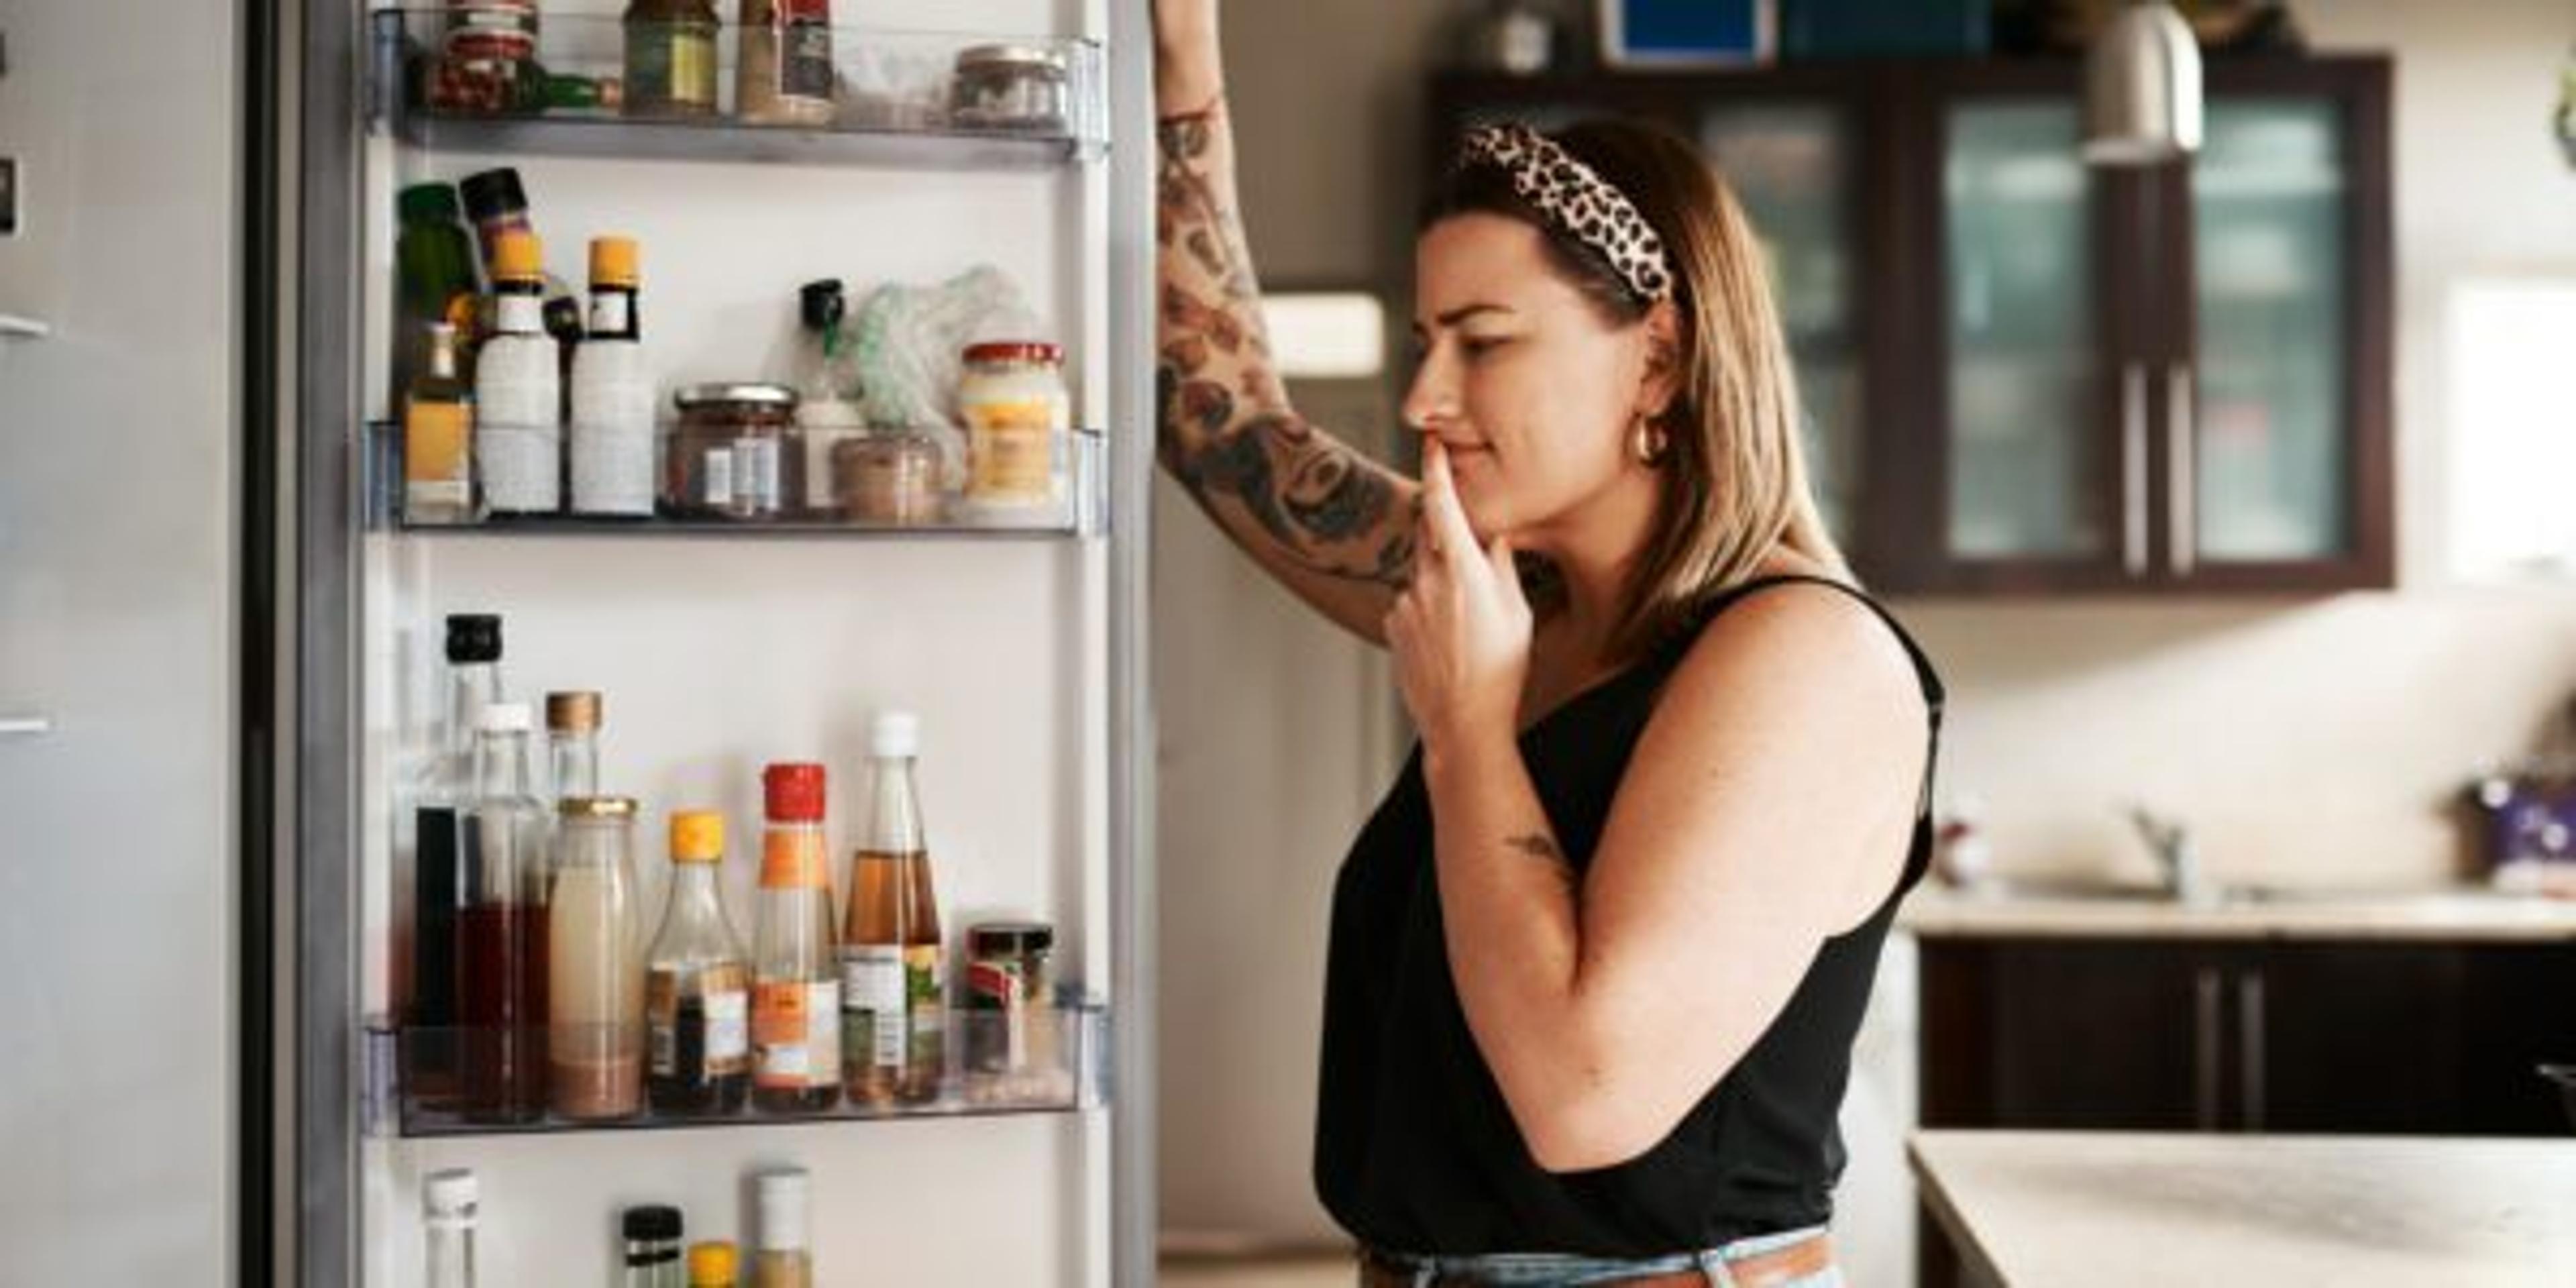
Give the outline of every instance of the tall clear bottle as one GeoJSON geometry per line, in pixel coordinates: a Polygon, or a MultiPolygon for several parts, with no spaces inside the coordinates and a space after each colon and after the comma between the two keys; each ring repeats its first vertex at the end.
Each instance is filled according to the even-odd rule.
{"type": "Polygon", "coordinates": [[[496,294],[496,332],[482,343],[475,362],[475,465],[486,507],[493,513],[548,514],[561,511],[562,384],[558,344],[543,331],[544,283],[541,245],[533,232],[512,229],[498,235],[490,268],[496,294]]]}
{"type": "Polygon", "coordinates": [[[550,769],[549,792],[558,811],[566,800],[600,796],[600,758],[599,741],[603,703],[599,693],[592,691],[560,691],[547,694],[546,703],[550,769]]]}
{"type": "Polygon", "coordinates": [[[823,830],[825,793],[823,765],[773,764],[763,772],[767,819],[759,886],[752,1011],[754,1104],[771,1112],[818,1111],[839,1102],[840,1007],[829,855],[823,830]]]}
{"type": "Polygon", "coordinates": [[[631,857],[635,802],[624,797],[567,797],[560,805],[548,915],[550,1105],[557,1116],[580,1121],[630,1117],[641,1111],[645,1028],[640,901],[631,857]]]}
{"type": "Polygon", "coordinates": [[[940,1092],[945,1053],[946,1012],[940,926],[914,772],[918,748],[918,721],[908,712],[878,714],[870,728],[873,782],[869,809],[854,864],[842,955],[845,1014],[844,1076],[851,1099],[869,1105],[933,1100],[940,1092]]]}
{"type": "Polygon", "coordinates": [[[475,1245],[479,1196],[476,1175],[468,1169],[450,1169],[430,1173],[423,1181],[423,1211],[426,1252],[425,1285],[429,1288],[476,1288],[475,1245]]]}
{"type": "Polygon", "coordinates": [[[462,1096],[465,1115],[477,1121],[526,1122],[541,1117],[546,1101],[547,945],[547,815],[531,789],[527,745],[533,718],[525,703],[495,702],[480,710],[474,757],[476,790],[465,819],[457,885],[459,900],[456,957],[458,1020],[463,1036],[462,1096]]]}
{"type": "Polygon", "coordinates": [[[743,1108],[750,1085],[749,1014],[750,964],[725,913],[720,890],[725,840],[724,815],[711,811],[686,811],[673,814],[668,828],[672,875],[665,911],[648,955],[646,988],[649,1032],[648,1099],[654,1113],[672,1116],[730,1115],[743,1108]]]}
{"type": "Polygon", "coordinates": [[[418,1098],[429,1108],[452,1108],[456,1087],[457,961],[458,919],[463,893],[458,884],[467,850],[460,821],[476,790],[473,754],[481,711],[501,698],[502,619],[490,614],[456,614],[446,618],[444,653],[448,663],[443,696],[420,769],[407,783],[408,800],[397,804],[396,862],[410,864],[413,908],[408,1023],[415,1031],[406,1055],[407,1075],[418,1098]]]}

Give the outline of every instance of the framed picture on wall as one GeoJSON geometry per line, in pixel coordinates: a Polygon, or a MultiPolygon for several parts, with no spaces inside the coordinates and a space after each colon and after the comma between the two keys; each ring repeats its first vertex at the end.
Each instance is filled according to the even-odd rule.
{"type": "Polygon", "coordinates": [[[1775,0],[1598,0],[1600,37],[1604,62],[1622,67],[1678,67],[1756,64],[1771,60],[1777,31],[1775,0]]]}

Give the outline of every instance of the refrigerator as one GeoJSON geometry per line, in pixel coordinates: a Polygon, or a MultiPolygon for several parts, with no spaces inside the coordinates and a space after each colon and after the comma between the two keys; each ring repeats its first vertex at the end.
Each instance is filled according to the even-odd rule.
{"type": "MultiPolygon", "coordinates": [[[[481,1286],[616,1283],[620,1211],[644,1203],[682,1208],[686,1240],[753,1238],[752,1176],[787,1166],[808,1172],[820,1284],[1135,1285],[1153,1280],[1151,732],[1145,641],[1152,382],[1150,30],[1148,0],[845,0],[831,7],[841,104],[825,127],[652,121],[579,106],[481,119],[428,104],[416,78],[439,51],[446,14],[309,0],[289,23],[296,93],[292,287],[278,319],[293,356],[290,656],[294,684],[287,895],[291,1036],[278,1099],[290,1194],[278,1229],[281,1280],[403,1288],[424,1280],[423,1178],[456,1167],[476,1174],[481,1286]],[[648,927],[659,918],[669,812],[714,807],[728,816],[725,900],[738,934],[750,937],[764,763],[823,762],[835,899],[847,899],[872,715],[898,708],[921,718],[919,781],[952,982],[970,923],[1034,919],[1054,925],[1057,1005],[1038,1018],[1060,1075],[1038,1093],[952,1085],[935,1104],[896,1111],[494,1129],[437,1113],[420,1097],[423,1036],[405,1014],[413,886],[400,787],[438,736],[443,618],[469,611],[502,616],[505,698],[590,689],[604,694],[602,791],[639,800],[636,854],[648,927]],[[519,172],[550,271],[580,292],[588,239],[618,233],[641,245],[640,324],[665,418],[681,384],[800,378],[799,284],[840,277],[854,306],[876,286],[932,287],[986,264],[1007,275],[1064,358],[1075,426],[1053,456],[1066,505],[1037,518],[954,518],[925,528],[676,520],[416,525],[399,504],[395,194],[503,165],[519,172]],[[1066,73],[1059,116],[1036,124],[965,120],[945,74],[960,53],[997,44],[1049,51],[1066,73]]],[[[553,75],[621,74],[620,2],[544,3],[538,56],[553,75]]],[[[718,40],[722,98],[732,100],[734,31],[718,40]]]]}

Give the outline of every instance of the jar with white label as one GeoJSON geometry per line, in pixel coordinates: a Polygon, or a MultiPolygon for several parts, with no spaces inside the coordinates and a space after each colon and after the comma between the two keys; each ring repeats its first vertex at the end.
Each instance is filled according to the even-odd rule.
{"type": "Polygon", "coordinates": [[[1070,399],[1062,374],[1063,352],[1057,344],[1037,342],[1000,342],[974,345],[966,349],[958,402],[969,440],[965,499],[980,506],[1049,506],[1062,500],[1058,454],[1071,428],[1070,399]]]}
{"type": "Polygon", "coordinates": [[[806,489],[804,435],[795,418],[797,394],[786,386],[752,383],[722,383],[685,386],[674,394],[679,416],[664,453],[661,501],[664,512],[683,517],[759,522],[789,518],[800,512],[806,489]]]}

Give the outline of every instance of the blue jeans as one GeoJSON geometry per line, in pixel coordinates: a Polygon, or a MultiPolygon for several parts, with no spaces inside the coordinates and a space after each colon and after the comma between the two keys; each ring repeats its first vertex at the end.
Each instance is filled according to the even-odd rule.
{"type": "MultiPolygon", "coordinates": [[[[1428,1283],[1436,1276],[1462,1276],[1484,1283],[1525,1288],[1574,1288],[1581,1285],[1614,1284],[1625,1279],[1699,1269],[1714,1288],[1736,1288],[1726,1264],[1784,1247],[1824,1232],[1824,1226],[1740,1239],[1719,1248],[1641,1260],[1606,1259],[1547,1253],[1507,1253],[1458,1256],[1422,1256],[1398,1253],[1380,1253],[1412,1270],[1419,1283],[1428,1283]]],[[[1844,1288],[1839,1268],[1829,1266],[1821,1272],[1783,1284],[1778,1288],[1844,1288]]]]}

